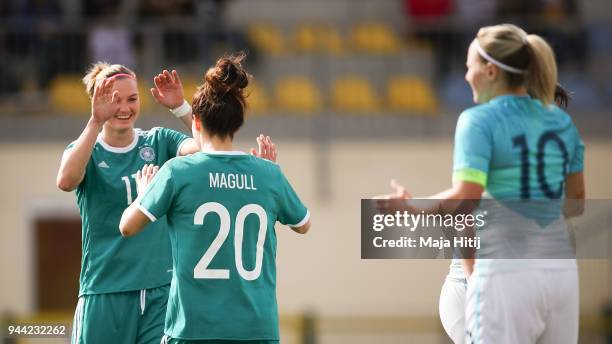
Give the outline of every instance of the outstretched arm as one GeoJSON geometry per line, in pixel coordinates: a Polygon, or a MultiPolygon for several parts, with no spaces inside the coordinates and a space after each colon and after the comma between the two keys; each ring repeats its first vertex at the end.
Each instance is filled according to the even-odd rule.
{"type": "MultiPolygon", "coordinates": [[[[178,73],[175,69],[170,72],[168,70],[164,70],[154,77],[154,88],[151,88],[150,90],[155,100],[161,105],[170,110],[176,109],[182,106],[186,101],[184,98],[184,89],[178,73]]],[[[183,116],[177,117],[184,123],[188,130],[192,130],[192,117],[191,108],[189,107],[180,114],[183,116]]]]}
{"type": "Polygon", "coordinates": [[[72,147],[64,152],[56,180],[56,184],[59,189],[69,192],[77,188],[85,176],[85,171],[98,135],[102,129],[105,122],[108,120],[118,111],[119,107],[116,100],[118,95],[118,91],[112,92],[112,88],[115,80],[111,78],[103,81],[95,88],[91,103],[92,103],[92,112],[91,117],[83,131],[72,147]]]}

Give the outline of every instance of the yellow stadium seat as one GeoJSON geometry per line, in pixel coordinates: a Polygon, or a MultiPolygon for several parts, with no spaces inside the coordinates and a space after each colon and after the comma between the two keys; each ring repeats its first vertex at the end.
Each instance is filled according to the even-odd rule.
{"type": "MultiPolygon", "coordinates": [[[[52,107],[67,114],[89,116],[91,112],[91,102],[88,96],[84,85],[81,80],[81,77],[76,75],[60,75],[52,80],[49,91],[50,95],[50,102],[52,107]]],[[[149,89],[141,84],[138,87],[141,109],[141,114],[145,111],[149,109],[154,101],[149,89]]]]}
{"type": "Polygon", "coordinates": [[[334,81],[332,92],[332,105],[334,109],[341,112],[362,113],[370,113],[377,112],[380,107],[380,103],[376,94],[368,81],[358,76],[345,76],[334,81]]]}
{"type": "Polygon", "coordinates": [[[75,75],[60,75],[53,79],[49,89],[51,106],[55,109],[70,114],[89,115],[91,111],[91,103],[80,77],[75,75]]]}
{"type": "Polygon", "coordinates": [[[277,28],[271,25],[263,24],[258,25],[254,25],[249,28],[247,34],[249,39],[257,48],[266,53],[273,54],[279,54],[285,52],[285,44],[283,36],[277,28]]]}
{"type": "Polygon", "coordinates": [[[322,105],[321,95],[319,90],[313,82],[309,78],[302,76],[289,76],[277,81],[275,89],[276,104],[279,110],[302,112],[308,113],[316,111],[320,109],[322,105]]]}
{"type": "Polygon", "coordinates": [[[402,45],[401,40],[389,26],[379,23],[370,23],[368,24],[361,24],[354,27],[351,32],[349,39],[353,48],[357,51],[373,53],[390,54],[396,53],[401,49],[402,45]]]}
{"type": "Polygon", "coordinates": [[[296,30],[294,38],[294,45],[298,51],[314,53],[320,53],[341,54],[343,51],[343,45],[341,36],[333,27],[325,25],[307,25],[298,26],[296,30]]]}
{"type": "Polygon", "coordinates": [[[197,79],[189,76],[185,76],[180,78],[183,85],[184,95],[185,99],[191,104],[193,100],[193,97],[196,91],[198,86],[203,83],[203,76],[202,79],[197,79]]]}
{"type": "Polygon", "coordinates": [[[270,109],[271,102],[268,95],[260,84],[251,81],[248,86],[246,90],[248,109],[250,110],[249,113],[256,116],[262,114],[270,109]]]}
{"type": "Polygon", "coordinates": [[[146,114],[148,110],[150,110],[153,104],[157,104],[152,95],[150,91],[150,87],[146,87],[142,84],[141,80],[138,85],[138,92],[139,94],[141,115],[146,114]]]}
{"type": "Polygon", "coordinates": [[[396,111],[409,111],[432,114],[436,112],[439,107],[439,103],[435,93],[430,83],[422,78],[414,76],[398,76],[389,80],[387,88],[387,101],[390,109],[396,111]]]}

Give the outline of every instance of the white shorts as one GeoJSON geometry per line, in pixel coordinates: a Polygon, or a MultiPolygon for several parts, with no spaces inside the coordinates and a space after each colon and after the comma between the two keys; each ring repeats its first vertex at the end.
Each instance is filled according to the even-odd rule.
{"type": "Polygon", "coordinates": [[[464,343],[465,335],[465,308],[467,285],[466,279],[453,278],[452,276],[447,276],[442,287],[439,302],[439,309],[440,319],[444,329],[448,335],[455,344],[460,344],[464,343]]]}
{"type": "Polygon", "coordinates": [[[476,270],[469,279],[466,302],[466,343],[486,344],[491,343],[501,344],[530,343],[546,344],[551,343],[561,344],[566,343],[576,343],[578,339],[579,306],[578,277],[577,268],[569,269],[541,269],[519,270],[481,274],[476,270]]]}

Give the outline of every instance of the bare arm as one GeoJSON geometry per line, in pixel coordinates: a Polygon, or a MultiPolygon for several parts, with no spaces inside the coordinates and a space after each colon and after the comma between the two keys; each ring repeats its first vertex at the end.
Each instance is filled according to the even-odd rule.
{"type": "Polygon", "coordinates": [[[311,224],[310,218],[306,223],[299,227],[289,227],[295,232],[301,234],[306,234],[310,228],[311,224]]]}
{"type": "Polygon", "coordinates": [[[112,87],[114,83],[114,79],[107,79],[99,84],[94,91],[92,102],[92,115],[85,128],[71,149],[66,150],[62,158],[56,180],[56,184],[59,189],[69,192],[75,189],[81,182],[85,175],[86,167],[88,163],[96,141],[98,133],[102,130],[103,124],[115,114],[119,108],[116,102],[117,92],[112,93],[112,87]]]}
{"type": "Polygon", "coordinates": [[[584,202],[586,194],[585,187],[584,176],[583,172],[578,172],[571,174],[567,175],[566,179],[565,192],[565,200],[563,212],[566,218],[583,215],[584,210],[584,202]]]}
{"type": "Polygon", "coordinates": [[[469,278],[473,272],[475,263],[475,259],[471,258],[465,258],[461,260],[462,262],[462,264],[466,278],[469,278]]]}
{"type": "Polygon", "coordinates": [[[141,231],[151,222],[149,218],[139,209],[135,206],[136,202],[133,202],[123,213],[120,223],[119,228],[122,236],[127,237],[132,236],[137,234],[141,231]]]}
{"type": "MultiPolygon", "coordinates": [[[[174,70],[171,72],[164,70],[154,77],[154,87],[150,89],[151,93],[156,101],[161,105],[170,110],[178,108],[185,102],[184,97],[184,89],[179,74],[174,70]]],[[[178,118],[183,122],[187,129],[191,131],[194,136],[182,145],[178,155],[182,156],[192,154],[200,151],[198,140],[194,139],[198,133],[192,130],[192,113],[190,112],[178,118]]]]}
{"type": "MultiPolygon", "coordinates": [[[[155,100],[161,105],[169,109],[175,109],[181,106],[185,102],[184,97],[184,89],[178,73],[174,70],[171,72],[164,70],[154,77],[154,88],[151,88],[150,90],[155,100]]],[[[190,130],[192,129],[192,113],[186,113],[184,116],[179,117],[186,127],[190,130]]]]}
{"type": "Polygon", "coordinates": [[[455,183],[451,188],[437,194],[433,195],[427,198],[438,201],[440,212],[453,214],[458,213],[471,213],[478,205],[479,200],[481,199],[484,188],[482,185],[476,183],[459,181],[455,183]]]}
{"type": "MultiPolygon", "coordinates": [[[[389,202],[392,211],[405,209],[409,209],[413,212],[423,211],[429,214],[450,214],[471,213],[476,208],[484,190],[483,186],[479,184],[470,182],[457,182],[450,188],[434,195],[428,197],[429,201],[423,200],[416,202],[407,201],[410,196],[403,186],[392,180],[391,185],[395,192],[382,197],[387,199],[381,203],[389,202]],[[411,208],[412,203],[414,203],[414,208],[411,208]]],[[[475,249],[461,249],[462,259],[462,264],[466,278],[472,274],[475,261],[474,257],[475,253],[475,249]]],[[[466,229],[459,235],[467,237],[473,237],[475,233],[473,228],[466,229]]]]}
{"type": "Polygon", "coordinates": [[[138,207],[140,203],[140,198],[147,186],[159,170],[159,166],[145,165],[142,170],[138,171],[136,175],[136,179],[138,194],[137,198],[129,207],[124,210],[120,221],[119,228],[122,236],[126,237],[136,235],[145,228],[151,221],[138,207]]]}

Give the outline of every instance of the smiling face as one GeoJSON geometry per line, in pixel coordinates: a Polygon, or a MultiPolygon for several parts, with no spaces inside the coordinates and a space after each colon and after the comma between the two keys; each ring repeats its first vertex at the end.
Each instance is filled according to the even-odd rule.
{"type": "Polygon", "coordinates": [[[473,101],[476,103],[484,103],[491,99],[493,95],[493,82],[495,78],[495,68],[491,64],[487,64],[483,62],[475,46],[475,42],[472,42],[468,51],[466,64],[467,70],[465,77],[465,79],[471,87],[473,95],[473,101]]]}
{"type": "Polygon", "coordinates": [[[121,131],[130,130],[134,128],[135,121],[137,120],[140,110],[140,103],[136,79],[124,77],[116,80],[113,86],[113,92],[117,91],[118,93],[117,101],[119,105],[119,108],[117,112],[106,124],[112,129],[116,131],[121,131]]]}

